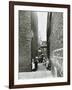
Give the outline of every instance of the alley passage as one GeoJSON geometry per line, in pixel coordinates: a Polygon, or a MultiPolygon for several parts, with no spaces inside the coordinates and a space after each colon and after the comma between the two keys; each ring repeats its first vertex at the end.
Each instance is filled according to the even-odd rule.
{"type": "Polygon", "coordinates": [[[47,70],[45,66],[45,65],[42,64],[44,63],[38,63],[38,67],[37,71],[27,72],[23,72],[19,73],[18,77],[19,76],[18,78],[21,79],[30,79],[35,78],[33,79],[42,78],[53,77],[52,73],[50,72],[52,71],[47,70]]]}

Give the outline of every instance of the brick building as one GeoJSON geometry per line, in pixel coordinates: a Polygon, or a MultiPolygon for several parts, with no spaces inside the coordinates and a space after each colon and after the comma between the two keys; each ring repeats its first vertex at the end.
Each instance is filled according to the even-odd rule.
{"type": "Polygon", "coordinates": [[[31,71],[31,59],[32,55],[31,51],[32,49],[33,54],[37,46],[37,38],[36,40],[37,36],[36,37],[37,34],[37,30],[36,32],[37,27],[37,23],[35,23],[37,20],[37,16],[35,20],[35,15],[37,14],[30,12],[32,11],[21,11],[20,9],[19,14],[19,72],[27,72],[31,71]],[[33,45],[31,44],[34,43],[33,45]]]}
{"type": "Polygon", "coordinates": [[[47,53],[48,57],[52,64],[52,70],[53,74],[56,74],[57,71],[57,76],[63,76],[63,67],[62,69],[63,65],[63,13],[61,12],[50,12],[48,13],[47,22],[47,53]],[[58,52],[57,53],[57,54],[54,53],[58,52]]]}

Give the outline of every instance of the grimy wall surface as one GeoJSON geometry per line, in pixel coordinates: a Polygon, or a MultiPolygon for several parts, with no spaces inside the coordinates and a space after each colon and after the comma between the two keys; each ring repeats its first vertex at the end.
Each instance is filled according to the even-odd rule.
{"type": "Polygon", "coordinates": [[[33,57],[34,59],[37,54],[38,46],[38,31],[37,33],[38,28],[37,15],[35,12],[27,11],[19,11],[19,71],[22,72],[30,72],[31,70],[31,61],[33,57]]]}
{"type": "Polygon", "coordinates": [[[32,37],[31,32],[31,12],[27,11],[19,11],[19,72],[24,72],[31,71],[31,35],[32,37]]]}
{"type": "Polygon", "coordinates": [[[62,50],[63,46],[63,13],[59,12],[52,12],[52,14],[51,12],[49,16],[48,14],[48,25],[49,23],[47,30],[49,32],[46,32],[51,34],[48,34],[47,38],[48,36],[47,44],[48,48],[47,48],[49,53],[51,53],[47,55],[50,55],[50,58],[52,70],[51,70],[54,76],[61,77],[63,76],[63,57],[62,59],[63,55],[63,48],[62,50]]]}
{"type": "Polygon", "coordinates": [[[63,48],[63,13],[59,12],[54,12],[53,14],[52,12],[51,23],[51,28],[50,41],[50,52],[51,52],[56,49],[63,48]]]}
{"type": "Polygon", "coordinates": [[[38,21],[37,12],[32,12],[31,17],[31,27],[33,34],[31,45],[31,57],[34,58],[37,56],[38,52],[37,53],[38,49],[38,21]]]}

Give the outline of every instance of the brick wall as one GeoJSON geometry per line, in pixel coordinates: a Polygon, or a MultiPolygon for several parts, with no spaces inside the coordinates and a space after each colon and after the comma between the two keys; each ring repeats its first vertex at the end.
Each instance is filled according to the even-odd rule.
{"type": "Polygon", "coordinates": [[[19,70],[20,72],[24,72],[31,71],[31,12],[27,11],[19,11],[19,70]]]}
{"type": "Polygon", "coordinates": [[[63,46],[63,13],[59,12],[54,12],[53,14],[52,12],[51,24],[51,28],[50,41],[50,52],[51,52],[56,49],[64,47],[63,46]]]}
{"type": "Polygon", "coordinates": [[[47,49],[51,51],[49,51],[50,55],[49,53],[50,57],[50,58],[52,69],[52,73],[54,76],[61,77],[63,76],[63,48],[62,50],[63,46],[63,13],[59,12],[52,12],[51,19],[51,23],[49,20],[49,15],[48,18],[49,23],[48,21],[49,26],[48,24],[49,28],[47,29],[49,29],[48,33],[50,31],[49,37],[47,43],[48,43],[47,46],[49,46],[49,49],[47,49]]]}

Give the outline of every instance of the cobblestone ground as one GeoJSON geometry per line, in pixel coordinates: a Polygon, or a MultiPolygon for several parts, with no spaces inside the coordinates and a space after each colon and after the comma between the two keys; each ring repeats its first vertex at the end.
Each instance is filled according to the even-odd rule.
{"type": "Polygon", "coordinates": [[[38,70],[37,71],[29,72],[23,72],[19,73],[19,77],[17,78],[22,79],[26,79],[39,78],[43,78],[47,77],[45,78],[49,77],[53,77],[51,71],[48,71],[45,66],[45,65],[42,64],[44,63],[39,63],[38,66],[38,70]]]}

